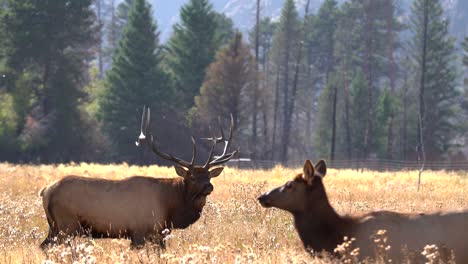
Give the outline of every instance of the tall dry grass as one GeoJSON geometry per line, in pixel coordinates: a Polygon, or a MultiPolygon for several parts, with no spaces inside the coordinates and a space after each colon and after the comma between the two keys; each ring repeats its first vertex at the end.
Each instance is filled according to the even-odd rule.
{"type": "MultiPolygon", "coordinates": [[[[167,240],[167,250],[162,252],[150,245],[141,250],[129,250],[129,241],[107,239],[95,240],[84,238],[71,240],[67,245],[53,248],[46,255],[37,247],[47,234],[47,224],[40,200],[37,194],[42,187],[66,175],[72,174],[103,178],[118,179],[134,175],[151,175],[157,177],[170,177],[175,175],[173,168],[152,166],[148,167],[129,166],[124,164],[116,165],[77,164],[53,166],[47,165],[38,166],[24,165],[0,164],[0,263],[204,263],[309,263],[312,259],[304,250],[295,231],[289,214],[278,210],[261,208],[256,200],[257,196],[273,187],[281,184],[300,171],[277,167],[271,170],[241,170],[226,168],[222,175],[212,181],[215,187],[214,192],[210,195],[202,216],[196,223],[184,230],[173,231],[167,240]]],[[[426,212],[464,208],[468,207],[468,172],[424,172],[421,191],[416,193],[417,171],[383,173],[371,171],[358,172],[349,170],[329,170],[325,183],[332,204],[340,214],[353,214],[383,209],[404,212],[426,212]]],[[[313,258],[316,263],[332,263],[338,261],[330,258],[313,258]]],[[[436,253],[432,254],[433,248],[427,248],[428,255],[437,257],[436,253]]]]}

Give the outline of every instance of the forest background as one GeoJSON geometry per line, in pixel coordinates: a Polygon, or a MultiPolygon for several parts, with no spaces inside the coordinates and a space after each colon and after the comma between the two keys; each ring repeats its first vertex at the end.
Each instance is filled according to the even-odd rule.
{"type": "Polygon", "coordinates": [[[340,160],[451,161],[466,162],[468,154],[465,143],[468,139],[468,41],[467,34],[468,1],[455,1],[458,16],[449,15],[441,0],[411,0],[407,12],[400,0],[324,0],[317,9],[310,8],[310,1],[283,0],[279,17],[268,16],[263,0],[254,1],[248,30],[239,30],[231,18],[216,11],[209,0],[189,0],[181,7],[178,21],[173,26],[166,42],[161,43],[158,23],[153,16],[153,7],[145,0],[98,0],[66,1],[0,0],[0,161],[41,163],[90,162],[164,163],[145,150],[138,149],[134,143],[139,133],[143,104],[151,108],[152,130],[161,148],[183,158],[191,156],[191,135],[199,142],[204,153],[210,148],[200,138],[211,136],[210,127],[215,128],[217,118],[226,128],[231,113],[234,120],[234,145],[240,147],[240,157],[285,164],[310,158],[325,158],[331,162],[340,160]]]}

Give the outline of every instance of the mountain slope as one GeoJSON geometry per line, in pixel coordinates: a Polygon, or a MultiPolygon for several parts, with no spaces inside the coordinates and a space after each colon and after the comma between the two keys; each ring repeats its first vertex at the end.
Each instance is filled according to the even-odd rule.
{"type": "MultiPolygon", "coordinates": [[[[239,28],[241,31],[246,32],[252,28],[255,22],[255,10],[256,0],[212,0],[213,7],[216,11],[224,13],[234,21],[235,26],[239,28]]],[[[161,40],[166,41],[170,36],[172,29],[172,25],[178,22],[179,18],[178,16],[180,7],[188,2],[188,0],[148,0],[152,3],[155,16],[158,22],[159,28],[161,32],[161,40]]],[[[444,7],[447,11],[452,23],[451,29],[453,34],[460,36],[468,33],[462,31],[467,31],[468,13],[468,0],[442,0],[444,7]]],[[[278,19],[284,0],[261,0],[261,17],[269,16],[274,19],[278,19]]],[[[412,0],[400,0],[402,11],[405,15],[409,15],[412,0]]],[[[313,0],[311,3],[311,12],[315,13],[323,2],[325,0],[313,0]]],[[[307,0],[295,0],[296,6],[298,7],[300,14],[304,14],[304,8],[307,0]]],[[[338,0],[340,3],[346,0],[338,0]]]]}

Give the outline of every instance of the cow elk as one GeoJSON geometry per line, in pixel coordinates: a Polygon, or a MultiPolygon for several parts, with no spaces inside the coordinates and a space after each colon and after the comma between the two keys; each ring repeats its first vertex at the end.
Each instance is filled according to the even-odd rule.
{"type": "Polygon", "coordinates": [[[387,211],[376,211],[360,216],[339,215],[330,204],[322,179],[326,174],[326,164],[322,159],[314,166],[311,161],[307,160],[304,165],[303,172],[281,186],[261,195],[258,199],[262,207],[275,207],[290,212],[293,216],[295,228],[306,250],[312,250],[316,252],[326,252],[332,254],[337,254],[334,250],[337,246],[343,243],[345,237],[355,239],[352,243],[353,248],[359,248],[359,256],[361,260],[367,258],[376,258],[376,245],[373,240],[380,229],[386,231],[388,249],[387,256],[397,263],[402,262],[404,257],[404,251],[411,252],[417,252],[416,256],[422,257],[421,253],[426,245],[437,245],[439,249],[445,249],[446,256],[454,256],[457,263],[468,263],[468,210],[452,212],[443,212],[428,214],[405,214],[387,211]]]}
{"type": "Polygon", "coordinates": [[[73,176],[67,176],[44,188],[40,192],[49,227],[48,237],[41,244],[42,249],[47,248],[49,244],[63,243],[66,237],[87,235],[96,238],[130,238],[132,247],[141,247],[147,241],[159,244],[164,249],[164,230],[176,228],[184,229],[199,219],[207,197],[213,190],[213,186],[210,182],[211,178],[217,177],[223,171],[223,167],[215,167],[230,160],[238,151],[227,152],[232,139],[233,123],[231,117],[231,126],[228,139],[225,137],[221,127],[221,137],[208,138],[212,143],[208,159],[203,166],[195,166],[196,152],[196,143],[192,137],[193,155],[191,163],[169,154],[163,153],[154,142],[149,130],[150,122],[150,108],[146,113],[146,123],[144,108],[141,123],[141,133],[136,144],[139,146],[144,144],[149,145],[153,152],[165,159],[176,163],[175,168],[178,178],[157,178],[142,176],[135,176],[120,180],[114,180],[73,176]],[[215,144],[224,142],[224,150],[222,154],[214,158],[215,144]]]}

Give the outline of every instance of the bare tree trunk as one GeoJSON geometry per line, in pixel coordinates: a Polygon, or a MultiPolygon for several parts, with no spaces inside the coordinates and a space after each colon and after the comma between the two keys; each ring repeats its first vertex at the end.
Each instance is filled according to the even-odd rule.
{"type": "Polygon", "coordinates": [[[365,130],[364,147],[364,159],[368,158],[370,147],[373,141],[373,119],[374,115],[373,102],[373,78],[372,59],[372,55],[374,51],[373,46],[372,34],[374,33],[374,23],[372,14],[373,8],[373,0],[371,0],[365,5],[365,38],[365,42],[364,69],[366,77],[368,89],[368,103],[367,122],[365,130]]]}
{"type": "Polygon", "coordinates": [[[260,0],[257,0],[256,11],[256,15],[255,38],[255,54],[256,74],[254,92],[253,100],[252,119],[252,129],[251,158],[255,159],[256,154],[257,136],[257,121],[258,109],[259,87],[259,61],[258,63],[259,57],[259,38],[260,16],[260,0]]]}
{"type": "Polygon", "coordinates": [[[419,138],[418,153],[418,159],[420,163],[419,175],[418,180],[418,192],[420,189],[421,177],[424,170],[426,157],[425,152],[424,146],[425,110],[425,103],[424,99],[426,71],[427,49],[428,27],[428,5],[427,0],[425,0],[424,9],[423,33],[422,46],[422,51],[420,79],[419,100],[419,113],[418,134],[419,138]]]}
{"type": "Polygon", "coordinates": [[[345,90],[344,88],[345,93],[344,97],[345,103],[345,119],[346,139],[346,144],[347,156],[348,160],[352,160],[352,142],[351,135],[350,114],[350,108],[349,95],[349,91],[348,80],[346,74],[345,75],[344,80],[344,84],[345,90]]]}
{"type": "Polygon", "coordinates": [[[98,65],[99,75],[98,73],[99,78],[103,78],[103,60],[102,41],[102,29],[103,25],[102,14],[102,0],[96,0],[97,16],[97,21],[99,25],[99,35],[97,56],[98,54],[98,65]]]}
{"type": "Polygon", "coordinates": [[[333,84],[333,91],[332,114],[332,131],[331,146],[330,159],[332,163],[332,165],[335,159],[335,152],[336,132],[336,117],[337,97],[337,93],[338,93],[336,84],[333,84]]]}
{"type": "Polygon", "coordinates": [[[274,160],[274,155],[275,151],[277,130],[279,105],[279,101],[280,79],[280,70],[279,63],[277,66],[275,92],[274,110],[273,127],[272,143],[271,154],[271,159],[274,160]]]}
{"type": "MultiPolygon", "coordinates": [[[[289,99],[288,93],[288,89],[285,90],[285,107],[284,118],[283,137],[281,157],[282,162],[287,162],[288,158],[288,147],[290,143],[290,132],[292,120],[296,98],[300,67],[301,63],[302,56],[303,40],[305,36],[306,19],[304,19],[303,26],[301,30],[301,35],[299,41],[298,53],[296,59],[295,71],[294,76],[291,94],[291,96],[289,99]]],[[[304,18],[307,18],[310,4],[310,0],[308,0],[306,4],[304,18]]],[[[289,53],[288,51],[287,55],[288,57],[289,53]]]]}
{"type": "Polygon", "coordinates": [[[407,134],[408,118],[408,94],[407,96],[408,88],[408,78],[406,72],[405,75],[404,81],[403,102],[403,121],[402,142],[402,156],[404,161],[406,161],[407,157],[408,143],[407,137],[408,138],[407,134]]]}
{"type": "MultiPolygon", "coordinates": [[[[391,96],[394,97],[395,95],[395,84],[396,80],[395,71],[395,63],[393,54],[394,52],[394,48],[393,23],[394,17],[393,19],[394,11],[393,0],[386,0],[386,4],[387,14],[386,18],[387,34],[387,56],[389,71],[389,78],[390,82],[391,96]]],[[[394,122],[394,116],[395,114],[393,108],[390,114],[390,118],[387,131],[387,151],[386,155],[389,160],[393,159],[393,148],[394,136],[393,132],[394,122]]]]}

